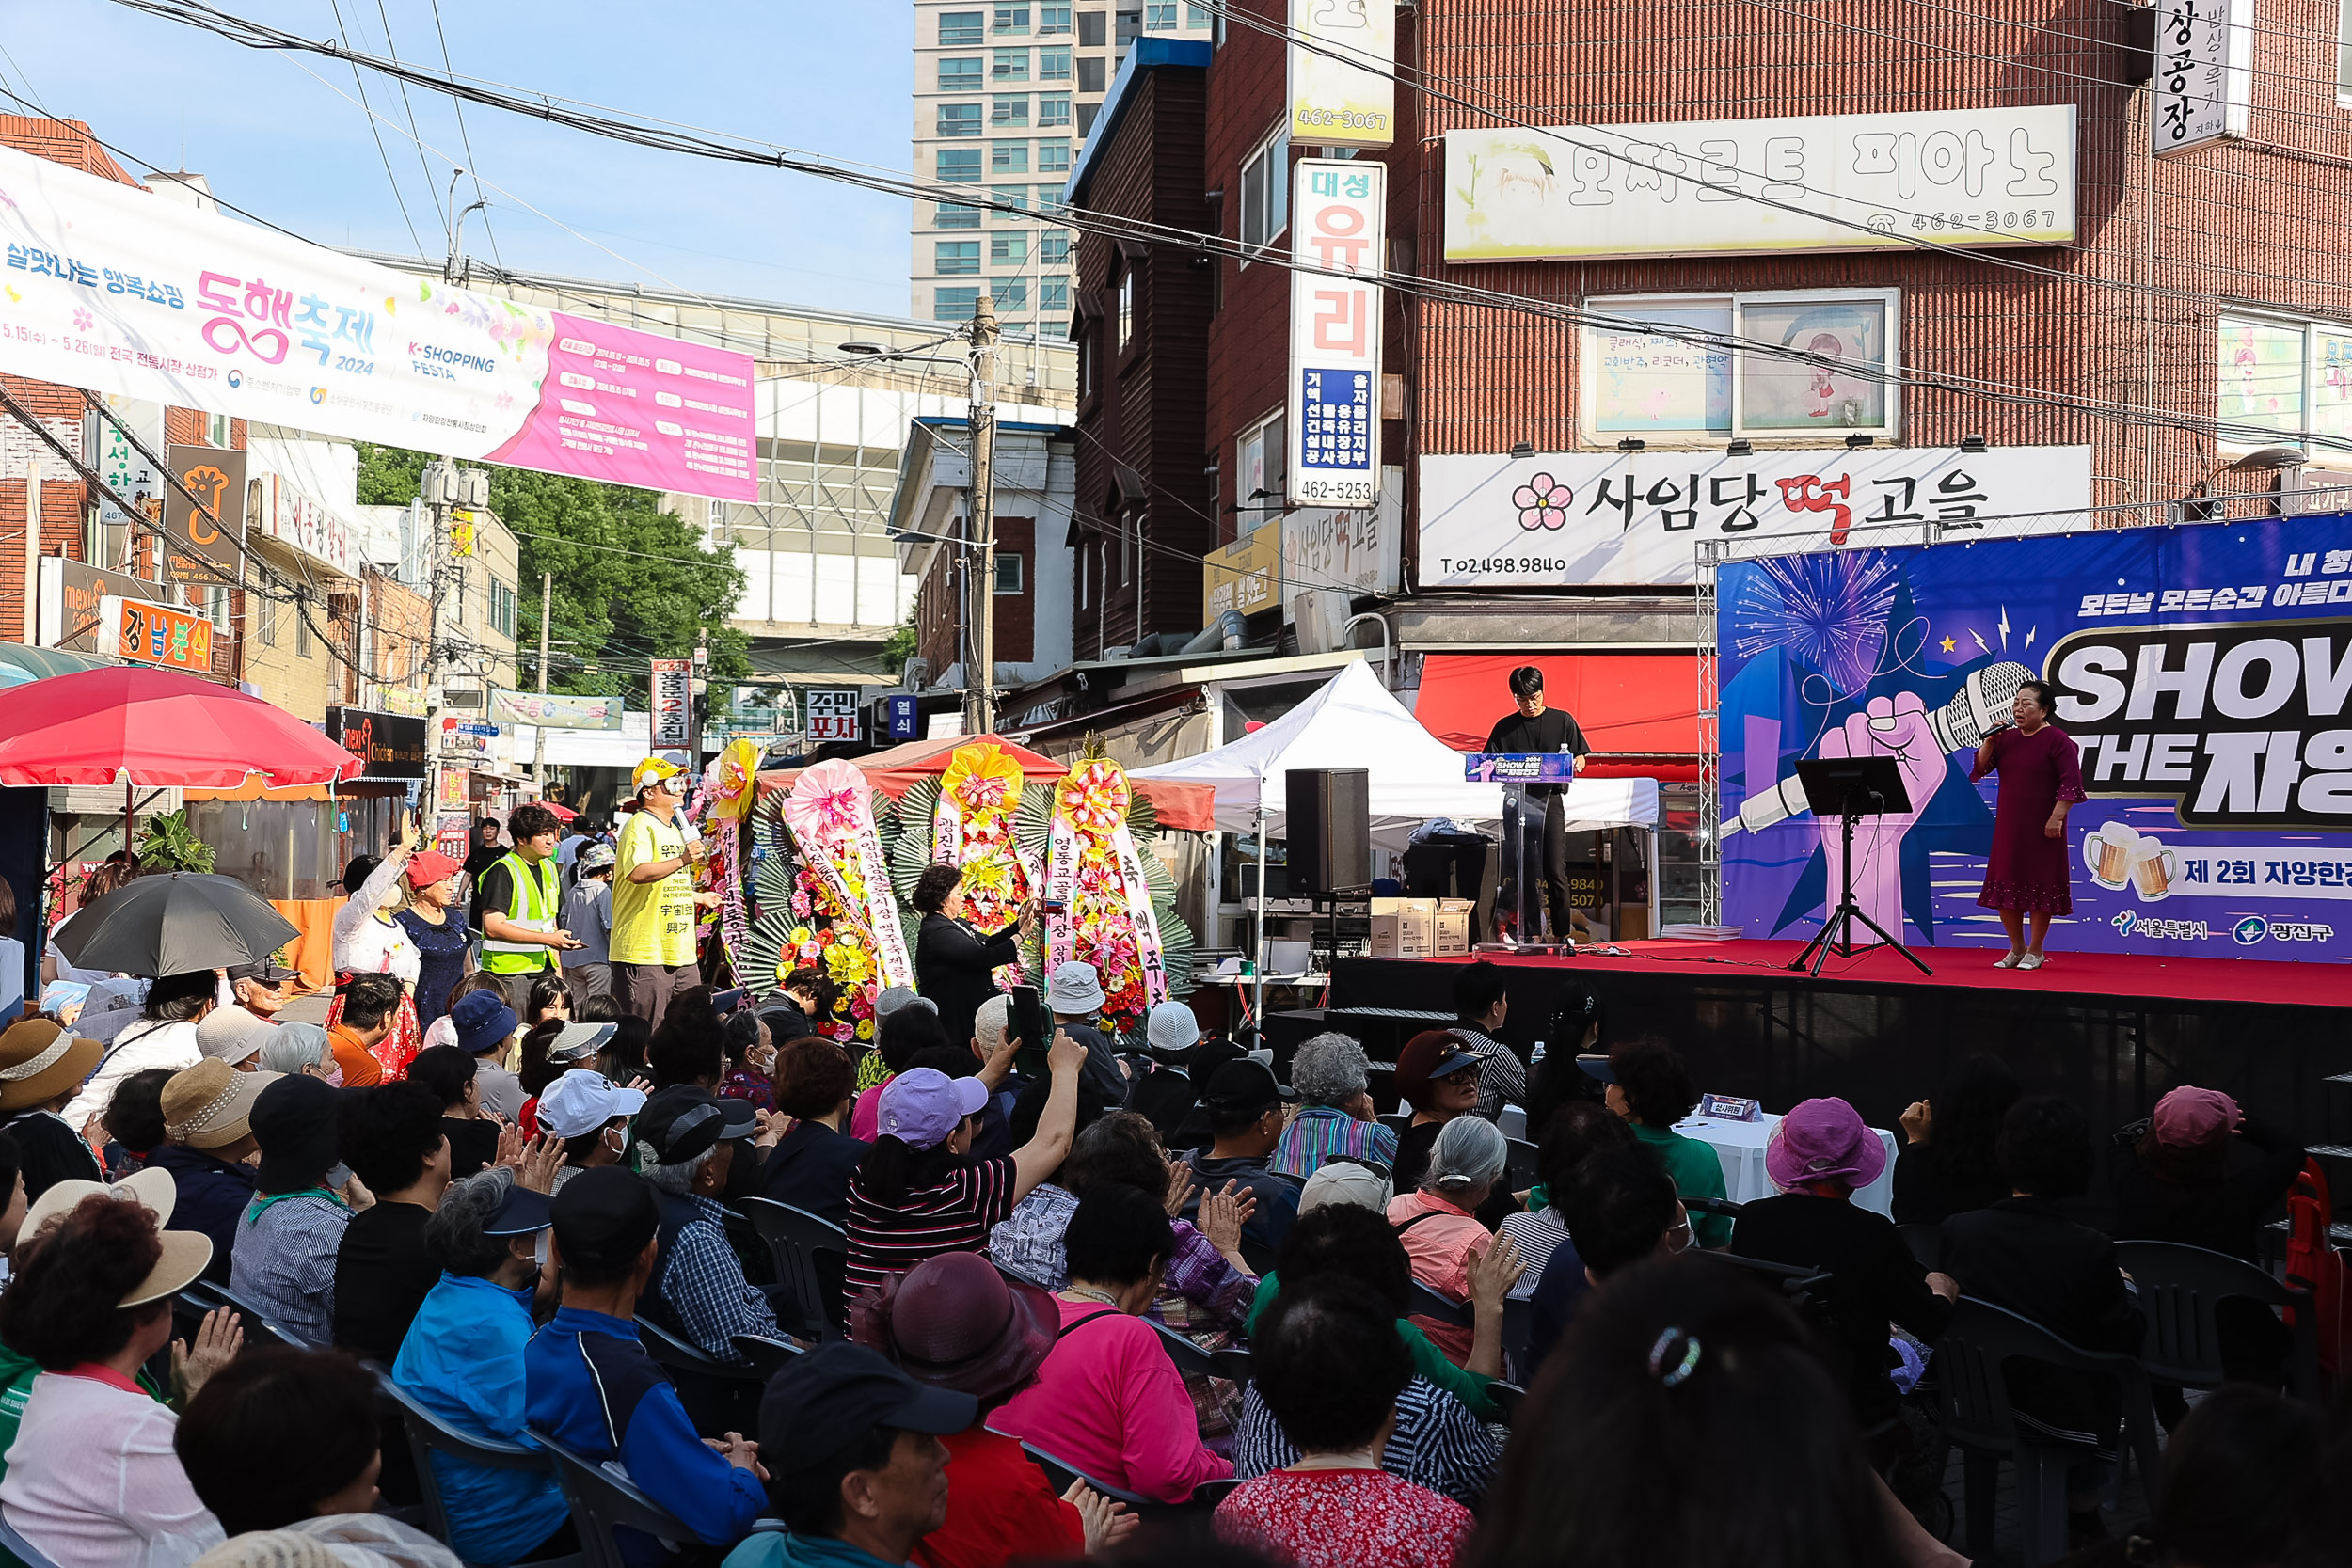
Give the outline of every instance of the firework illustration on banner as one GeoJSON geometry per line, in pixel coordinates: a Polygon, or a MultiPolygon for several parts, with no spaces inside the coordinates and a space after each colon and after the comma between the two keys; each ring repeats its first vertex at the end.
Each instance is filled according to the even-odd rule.
{"type": "Polygon", "coordinates": [[[1040,791],[1042,821],[1023,811],[1024,839],[1042,857],[1041,963],[1044,973],[1073,958],[1094,966],[1106,996],[1104,1017],[1120,1034],[1134,1032],[1155,1002],[1189,992],[1193,934],[1173,911],[1173,882],[1156,856],[1143,851],[1155,825],[1144,804],[1136,800],[1123,769],[1104,756],[1083,757],[1050,791],[1040,791]]]}
{"type": "MultiPolygon", "coordinates": [[[[920,917],[910,905],[915,881],[929,864],[952,864],[961,868],[964,921],[983,937],[1013,927],[1037,880],[1037,863],[1023,847],[1017,826],[1025,799],[1024,774],[1019,763],[995,741],[983,739],[955,749],[940,780],[921,779],[910,785],[895,808],[900,832],[891,857],[894,885],[909,927],[919,927],[920,917]]],[[[994,974],[1000,986],[1021,983],[1021,964],[1002,965],[994,974]]]]}

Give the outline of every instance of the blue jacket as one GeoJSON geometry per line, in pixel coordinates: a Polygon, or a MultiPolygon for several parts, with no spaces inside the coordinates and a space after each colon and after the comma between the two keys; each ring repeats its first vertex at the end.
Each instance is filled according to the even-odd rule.
{"type": "Polygon", "coordinates": [[[764,1531],[751,1537],[728,1554],[721,1568],[898,1568],[838,1539],[764,1531]]]}
{"type": "Polygon", "coordinates": [[[239,1220],[253,1199],[256,1173],[250,1165],[224,1161],[207,1151],[165,1142],[147,1156],[144,1168],[167,1170],[175,1185],[174,1206],[166,1228],[204,1233],[213,1241],[213,1254],[202,1277],[224,1286],[230,1283],[230,1265],[239,1220]]]}
{"type": "MultiPolygon", "coordinates": [[[[525,1351],[532,1337],[531,1291],[510,1291],[487,1279],[443,1274],[421,1307],[402,1343],[392,1372],[395,1384],[442,1421],[470,1437],[535,1446],[526,1431],[525,1351]]],[[[568,1518],[568,1507],[554,1475],[477,1465],[437,1451],[432,1456],[456,1550],[469,1563],[511,1564],[553,1535],[568,1518]]]]}
{"type": "MultiPolygon", "coordinates": [[[[635,1484],[709,1545],[727,1546],[742,1538],[765,1510],[765,1490],[754,1472],[735,1467],[699,1438],[664,1370],[644,1352],[632,1321],[564,1306],[531,1340],[525,1351],[528,1424],[588,1460],[618,1459],[635,1484]]],[[[658,1562],[664,1554],[641,1535],[621,1543],[631,1562],[658,1562]]]]}

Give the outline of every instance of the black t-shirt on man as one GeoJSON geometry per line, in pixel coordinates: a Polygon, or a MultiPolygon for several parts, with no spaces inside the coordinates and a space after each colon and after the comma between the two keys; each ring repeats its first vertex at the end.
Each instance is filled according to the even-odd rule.
{"type": "Polygon", "coordinates": [[[426,1256],[421,1230],[432,1212],[418,1204],[381,1201],[353,1216],[340,1243],[335,1276],[334,1344],[361,1357],[390,1365],[426,1295],[438,1281],[440,1271],[426,1256]]]}
{"type": "MultiPolygon", "coordinates": [[[[1496,722],[1484,748],[1489,753],[1531,753],[1566,752],[1580,758],[1589,755],[1590,746],[1574,718],[1563,708],[1548,707],[1532,719],[1515,710],[1496,722]]],[[[1565,785],[1537,784],[1525,786],[1530,796],[1546,797],[1562,793],[1565,785]]]]}

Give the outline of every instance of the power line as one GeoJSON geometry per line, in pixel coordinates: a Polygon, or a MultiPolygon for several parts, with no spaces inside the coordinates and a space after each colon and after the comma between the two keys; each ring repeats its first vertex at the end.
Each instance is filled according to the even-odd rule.
{"type": "MultiPolygon", "coordinates": [[[[453,64],[437,0],[431,0],[432,13],[447,71],[454,77],[453,64]]],[[[475,169],[476,161],[465,122],[462,103],[453,100],[453,106],[469,170],[475,169]]],[[[483,215],[484,228],[492,248],[494,261],[502,268],[503,263],[485,200],[483,215]]],[[[482,185],[477,172],[474,181],[476,198],[482,198],[482,185]]]]}
{"type": "MultiPolygon", "coordinates": [[[[450,215],[443,204],[433,171],[424,157],[424,148],[405,84],[400,86],[402,104],[409,122],[412,142],[416,145],[421,170],[436,213],[446,228],[450,215]]],[[[397,56],[397,47],[392,37],[385,0],[376,0],[389,55],[397,56]]]]}
{"type": "MultiPolygon", "coordinates": [[[[358,63],[355,59],[352,64],[355,81],[372,136],[378,148],[387,178],[417,250],[421,256],[424,250],[392,170],[388,151],[376,128],[373,113],[367,106],[364,87],[358,63]]],[[[340,0],[330,0],[330,6],[335,15],[339,31],[348,30],[340,11],[340,0]]]]}

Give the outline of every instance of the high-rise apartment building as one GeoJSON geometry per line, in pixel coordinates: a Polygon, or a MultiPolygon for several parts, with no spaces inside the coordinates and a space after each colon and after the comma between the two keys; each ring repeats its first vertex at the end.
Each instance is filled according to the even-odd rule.
{"type": "Polygon", "coordinates": [[[1056,219],[1069,174],[1132,42],[1139,37],[1209,39],[1216,22],[1212,7],[1184,0],[1018,0],[983,5],[976,0],[915,0],[914,168],[919,179],[971,189],[977,200],[1011,204],[1033,215],[1018,216],[956,201],[918,202],[912,215],[911,315],[924,319],[963,323],[983,291],[992,294],[1004,330],[1062,338],[1070,316],[1075,240],[1056,219]]]}

